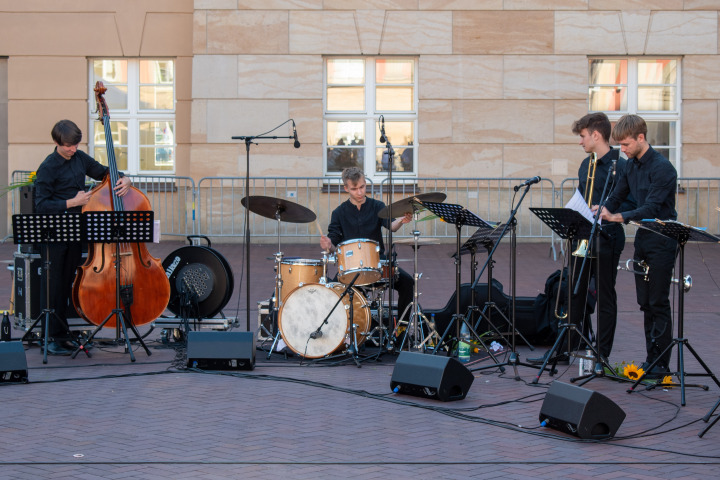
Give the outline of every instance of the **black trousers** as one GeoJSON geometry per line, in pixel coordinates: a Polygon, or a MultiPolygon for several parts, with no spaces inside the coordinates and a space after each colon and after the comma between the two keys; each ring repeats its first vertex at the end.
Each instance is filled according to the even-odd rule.
{"type": "MultiPolygon", "coordinates": [[[[413,300],[414,285],[412,275],[399,267],[398,268],[399,275],[393,286],[395,291],[398,293],[398,320],[408,306],[413,300]]],[[[404,320],[408,320],[411,312],[405,314],[404,320]]]]}
{"type": "MultiPolygon", "coordinates": [[[[571,318],[569,323],[574,323],[587,337],[591,327],[591,317],[587,314],[586,307],[588,300],[588,290],[590,278],[594,277],[597,294],[596,310],[598,314],[597,335],[600,354],[609,357],[612,349],[617,321],[617,296],[615,288],[617,276],[617,268],[625,243],[625,235],[622,226],[618,224],[609,224],[603,227],[608,239],[603,236],[597,239],[597,244],[593,247],[592,257],[586,259],[577,295],[573,294],[570,314],[571,318]]],[[[573,293],[577,282],[581,274],[582,258],[573,256],[574,267],[573,280],[569,287],[573,293]]],[[[574,340],[571,334],[565,344],[566,349],[570,351],[578,348],[578,341],[574,340]]]]}
{"type": "MultiPolygon", "coordinates": [[[[68,336],[69,330],[67,320],[69,310],[73,308],[71,297],[73,283],[77,268],[81,264],[82,256],[82,243],[50,244],[48,249],[50,264],[50,304],[48,308],[53,309],[57,316],[50,316],[48,335],[52,338],[63,338],[68,336]]],[[[44,269],[41,284],[41,306],[46,309],[45,276],[44,269]]],[[[45,249],[43,246],[41,255],[44,266],[45,256],[45,249]]]]}
{"type": "MultiPolygon", "coordinates": [[[[646,361],[651,362],[659,358],[662,351],[671,344],[673,336],[672,314],[669,296],[673,270],[678,249],[676,241],[647,230],[639,229],[635,238],[635,249],[634,260],[639,261],[644,261],[650,269],[647,282],[642,275],[635,275],[637,301],[644,316],[644,325],[647,355],[646,361]]],[[[670,360],[671,353],[669,350],[660,360],[661,366],[668,368],[670,360]]]]}

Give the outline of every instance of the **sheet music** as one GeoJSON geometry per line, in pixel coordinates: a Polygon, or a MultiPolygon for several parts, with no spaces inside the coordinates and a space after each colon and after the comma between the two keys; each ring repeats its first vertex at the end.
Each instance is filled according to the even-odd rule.
{"type": "MultiPolygon", "coordinates": [[[[589,222],[594,223],[594,216],[578,189],[576,189],[574,195],[568,202],[565,207],[576,211],[584,216],[589,222]]],[[[601,224],[601,219],[599,219],[597,224],[601,224]]]]}

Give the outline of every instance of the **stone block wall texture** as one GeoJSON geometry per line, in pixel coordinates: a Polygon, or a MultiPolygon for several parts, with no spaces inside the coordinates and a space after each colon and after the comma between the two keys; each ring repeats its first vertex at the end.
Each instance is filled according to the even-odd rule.
{"type": "MultiPolygon", "coordinates": [[[[128,0],[121,2],[82,0],[0,0],[0,54],[8,58],[8,171],[37,166],[50,148],[49,129],[59,117],[70,117],[85,127],[89,116],[87,59],[91,57],[132,57],[165,56],[177,58],[178,176],[245,175],[245,147],[230,136],[258,134],[294,117],[303,147],[296,151],[289,141],[252,147],[252,176],[322,176],[323,59],[324,55],[406,55],[418,58],[418,141],[419,175],[423,177],[481,176],[486,177],[543,175],[557,181],[574,174],[583,153],[570,130],[572,121],[587,113],[587,56],[676,56],[681,58],[682,142],[681,175],[720,177],[718,109],[720,105],[720,66],[717,0],[263,0],[128,0]]],[[[290,127],[277,135],[291,135],[290,127]]]]}

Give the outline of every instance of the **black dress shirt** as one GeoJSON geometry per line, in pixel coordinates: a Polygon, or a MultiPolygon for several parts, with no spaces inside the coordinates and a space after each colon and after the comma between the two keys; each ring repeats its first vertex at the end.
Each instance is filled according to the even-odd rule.
{"type": "MultiPolygon", "coordinates": [[[[602,157],[597,159],[597,163],[594,176],[592,199],[592,205],[599,205],[602,199],[603,191],[607,177],[610,176],[605,193],[605,197],[609,197],[618,181],[619,178],[625,174],[627,167],[627,160],[620,156],[620,150],[612,148],[602,157]],[[616,169],[614,177],[612,174],[612,163],[614,159],[616,163],[616,169]]],[[[579,184],[578,189],[580,193],[584,198],[587,185],[588,173],[590,158],[589,156],[582,161],[578,170],[578,174],[579,184]]],[[[623,211],[636,208],[632,195],[628,195],[621,205],[619,209],[623,211]]]]}
{"type": "Polygon", "coordinates": [[[634,220],[653,219],[674,220],[678,217],[675,208],[677,181],[677,173],[673,165],[657,151],[650,147],[641,158],[633,158],[628,160],[625,174],[618,177],[617,185],[607,202],[606,207],[610,212],[622,214],[625,223],[634,220]],[[629,194],[636,200],[637,207],[629,210],[618,209],[629,194]]]}
{"type": "Polygon", "coordinates": [[[390,227],[391,219],[382,219],[377,215],[385,206],[384,202],[367,197],[365,202],[358,208],[348,199],[337,207],[332,213],[327,235],[335,247],[346,241],[361,238],[377,241],[380,247],[380,254],[384,254],[384,245],[382,237],[381,226],[390,227]]]}
{"type": "MultiPolygon", "coordinates": [[[[74,198],[80,190],[85,190],[85,179],[87,175],[96,180],[102,180],[109,168],[104,166],[84,152],[78,150],[70,159],[66,159],[55,151],[44,160],[38,169],[35,184],[35,209],[37,213],[61,213],[67,210],[66,200],[74,198]]],[[[70,210],[79,211],[81,207],[70,210]]]]}

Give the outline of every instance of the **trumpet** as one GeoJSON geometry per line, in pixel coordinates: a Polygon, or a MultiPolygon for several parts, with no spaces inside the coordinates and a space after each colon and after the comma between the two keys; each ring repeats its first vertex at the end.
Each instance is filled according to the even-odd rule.
{"type": "MultiPolygon", "coordinates": [[[[637,261],[633,259],[628,259],[625,263],[625,268],[620,263],[617,268],[619,270],[627,271],[637,275],[642,275],[644,281],[649,281],[648,275],[650,267],[643,261],[637,261]],[[641,269],[638,270],[629,266],[631,262],[635,263],[641,269]]],[[[682,280],[682,287],[685,293],[689,292],[692,287],[692,277],[689,275],[685,275],[682,280]]],[[[671,278],[671,283],[678,285],[681,283],[680,278],[671,278]]]]}

